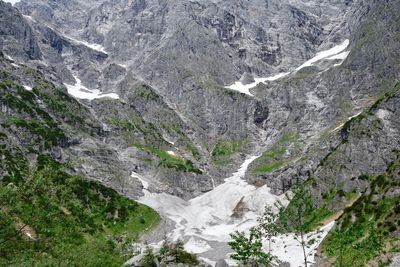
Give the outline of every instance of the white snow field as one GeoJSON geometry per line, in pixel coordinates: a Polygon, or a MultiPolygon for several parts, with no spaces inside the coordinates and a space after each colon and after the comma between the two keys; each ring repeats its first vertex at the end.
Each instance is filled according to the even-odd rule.
{"type": "MultiPolygon", "coordinates": [[[[147,191],[149,183],[136,173],[132,173],[132,177],[139,179],[143,185],[144,196],[137,201],[153,208],[162,215],[175,222],[175,229],[171,231],[168,237],[173,240],[182,239],[185,244],[185,249],[197,254],[203,259],[212,264],[217,260],[225,257],[231,266],[236,265],[234,261],[228,259],[230,251],[227,243],[230,239],[230,233],[236,231],[247,231],[257,224],[257,219],[263,212],[266,204],[272,205],[278,201],[284,205],[288,204],[285,197],[272,194],[266,185],[258,188],[247,183],[243,178],[250,163],[259,156],[252,156],[245,160],[237,172],[225,180],[226,181],[209,192],[187,201],[165,193],[158,194],[147,191]],[[239,203],[243,210],[243,214],[235,216],[235,209],[239,203]]],[[[293,267],[301,266],[303,261],[302,249],[292,235],[278,236],[272,253],[278,256],[281,260],[289,262],[293,267]]],[[[322,232],[312,233],[316,241],[312,248],[306,249],[311,262],[316,249],[333,224],[323,227],[322,232]]]]}
{"type": "Polygon", "coordinates": [[[22,86],[28,91],[32,91],[34,89],[32,87],[25,85],[22,86]]]}
{"type": "MultiPolygon", "coordinates": [[[[305,67],[311,66],[318,61],[325,59],[326,60],[334,60],[338,59],[342,60],[340,63],[334,64],[335,67],[341,65],[347,57],[350,52],[348,51],[342,52],[347,48],[349,44],[349,39],[345,39],[341,44],[337,45],[330,49],[323,51],[317,53],[315,57],[311,58],[300,66],[296,68],[294,72],[298,71],[305,67]]],[[[283,73],[280,73],[274,76],[265,78],[254,78],[255,82],[248,84],[243,84],[240,80],[231,85],[225,87],[225,88],[241,92],[250,96],[254,96],[250,91],[250,89],[255,88],[258,84],[276,80],[291,74],[291,72],[287,72],[283,73]]]]}
{"type": "Polygon", "coordinates": [[[296,71],[308,66],[311,66],[316,62],[323,59],[337,59],[332,57],[342,52],[347,48],[349,44],[349,40],[347,39],[341,44],[337,45],[332,48],[328,50],[322,51],[317,53],[316,56],[307,61],[297,68],[296,67],[296,71]]]}
{"type": "Polygon", "coordinates": [[[12,4],[13,5],[18,2],[20,2],[20,0],[5,0],[3,1],[8,2],[12,4]]]}
{"type": "Polygon", "coordinates": [[[245,85],[241,83],[243,82],[238,81],[231,85],[226,87],[227,88],[233,90],[235,90],[248,95],[253,96],[253,94],[251,94],[249,90],[255,87],[260,83],[264,83],[267,81],[273,81],[281,78],[289,74],[291,72],[287,72],[285,73],[280,73],[274,76],[265,78],[255,78],[253,83],[247,84],[245,85]]]}
{"type": "Polygon", "coordinates": [[[85,87],[82,83],[80,79],[74,76],[76,83],[75,85],[72,85],[64,83],[65,86],[67,87],[68,93],[76,98],[81,99],[85,99],[92,100],[100,98],[104,98],[106,97],[114,99],[119,99],[118,95],[114,93],[102,94],[100,90],[96,89],[89,89],[85,87]]]}
{"type": "Polygon", "coordinates": [[[98,44],[89,43],[85,41],[79,40],[76,39],[69,36],[64,35],[65,37],[74,42],[78,44],[84,45],[85,46],[93,50],[95,50],[102,53],[107,54],[107,53],[102,45],[98,44]]]}

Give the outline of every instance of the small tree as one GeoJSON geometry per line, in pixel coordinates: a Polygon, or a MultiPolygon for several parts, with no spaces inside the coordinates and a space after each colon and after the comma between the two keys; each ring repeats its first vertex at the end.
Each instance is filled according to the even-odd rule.
{"type": "Polygon", "coordinates": [[[270,266],[273,260],[276,260],[277,258],[269,253],[265,252],[262,247],[262,234],[260,230],[254,227],[250,229],[249,237],[246,236],[245,233],[236,231],[234,234],[230,234],[233,240],[227,244],[236,252],[230,256],[232,257],[230,258],[240,261],[243,265],[248,266],[256,267],[261,266],[270,266]]]}
{"type": "Polygon", "coordinates": [[[152,248],[148,246],[147,245],[144,252],[144,256],[140,263],[144,267],[157,267],[156,261],[156,257],[153,252],[152,248]]]}
{"type": "Polygon", "coordinates": [[[271,246],[272,240],[273,237],[277,236],[281,229],[280,225],[277,223],[278,217],[279,219],[279,214],[274,212],[272,206],[268,205],[266,205],[264,213],[260,218],[258,218],[259,227],[264,237],[267,239],[269,248],[268,247],[268,251],[270,254],[272,250],[271,246]]]}
{"type": "Polygon", "coordinates": [[[311,214],[314,208],[315,208],[312,201],[312,197],[309,191],[307,191],[304,185],[297,182],[292,188],[293,196],[286,195],[287,199],[290,201],[288,206],[285,208],[282,207],[279,213],[279,221],[282,228],[285,232],[293,232],[295,236],[295,240],[298,241],[302,248],[303,252],[304,259],[304,263],[306,267],[308,266],[308,262],[306,250],[315,240],[308,240],[307,236],[307,232],[310,230],[307,223],[307,215],[311,214]]]}

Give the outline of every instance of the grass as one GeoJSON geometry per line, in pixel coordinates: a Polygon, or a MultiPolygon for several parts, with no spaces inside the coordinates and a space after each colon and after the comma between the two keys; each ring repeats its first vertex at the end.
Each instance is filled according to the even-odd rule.
{"type": "Polygon", "coordinates": [[[286,152],[286,148],[280,147],[281,148],[277,148],[269,151],[265,151],[262,155],[263,158],[275,158],[283,156],[286,152]]]}
{"type": "Polygon", "coordinates": [[[260,158],[256,162],[258,163],[256,168],[254,171],[255,174],[259,174],[272,172],[286,166],[287,160],[282,159],[287,152],[290,145],[295,144],[296,146],[299,135],[296,133],[289,133],[282,136],[273,146],[270,150],[264,152],[260,158]]]}
{"type": "Polygon", "coordinates": [[[307,215],[305,222],[305,230],[306,228],[308,233],[319,228],[324,225],[321,223],[328,218],[335,214],[335,212],[328,209],[324,207],[320,208],[317,208],[313,210],[311,214],[307,215]]]}
{"type": "Polygon", "coordinates": [[[133,145],[141,150],[145,151],[149,153],[158,157],[159,159],[159,166],[161,166],[174,169],[178,171],[191,172],[198,174],[202,174],[201,170],[194,166],[193,162],[182,157],[178,155],[172,155],[166,151],[159,148],[155,147],[146,146],[138,144],[133,145]]]}
{"type": "Polygon", "coordinates": [[[273,162],[264,164],[256,168],[255,171],[257,173],[268,173],[277,170],[281,168],[285,165],[285,162],[283,161],[275,161],[273,162]]]}
{"type": "Polygon", "coordinates": [[[212,156],[214,164],[219,165],[227,165],[231,163],[231,156],[241,151],[246,143],[247,143],[247,140],[239,140],[233,141],[227,140],[224,140],[217,142],[212,152],[212,156]]]}

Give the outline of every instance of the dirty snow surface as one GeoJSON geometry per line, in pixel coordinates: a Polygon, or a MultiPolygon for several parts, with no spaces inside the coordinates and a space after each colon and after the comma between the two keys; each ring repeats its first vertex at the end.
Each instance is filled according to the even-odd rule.
{"type": "MultiPolygon", "coordinates": [[[[211,264],[222,258],[228,259],[229,265],[235,265],[235,261],[229,260],[230,249],[227,243],[230,239],[230,233],[237,231],[247,231],[257,224],[257,219],[263,212],[266,204],[272,205],[279,200],[283,204],[287,204],[284,196],[277,196],[271,193],[269,188],[265,185],[258,188],[247,183],[243,178],[250,163],[258,157],[254,156],[248,158],[232,176],[225,179],[224,183],[216,187],[211,191],[188,201],[165,193],[158,194],[147,191],[148,183],[136,173],[131,175],[142,182],[144,195],[138,201],[155,209],[161,214],[175,222],[175,229],[169,233],[169,238],[173,240],[182,239],[187,250],[197,254],[211,264]],[[235,214],[235,208],[239,205],[244,208],[243,214],[235,214]]],[[[293,266],[302,266],[303,258],[302,249],[292,235],[284,235],[276,238],[276,243],[272,252],[282,260],[288,262],[293,266]]],[[[326,226],[318,232],[312,234],[312,238],[316,239],[314,246],[306,250],[312,262],[315,249],[327,233],[333,224],[326,226]]]]}
{"type": "Polygon", "coordinates": [[[76,81],[75,85],[65,84],[63,84],[67,87],[68,93],[76,98],[81,99],[85,99],[92,100],[100,98],[104,98],[106,97],[114,99],[119,99],[118,95],[114,93],[102,94],[100,90],[94,89],[89,89],[83,85],[80,79],[76,77],[74,77],[76,81]]]}

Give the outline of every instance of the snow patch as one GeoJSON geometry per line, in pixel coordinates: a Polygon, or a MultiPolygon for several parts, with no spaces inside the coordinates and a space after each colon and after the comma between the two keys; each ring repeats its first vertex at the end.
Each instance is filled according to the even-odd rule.
{"type": "MultiPolygon", "coordinates": [[[[302,247],[293,234],[289,234],[287,235],[283,235],[273,238],[272,254],[276,256],[280,259],[290,263],[290,266],[304,266],[304,259],[302,247]]],[[[314,263],[314,257],[318,247],[323,240],[332,228],[336,222],[333,221],[323,227],[317,231],[307,234],[306,238],[306,242],[314,239],[315,240],[310,247],[307,247],[306,250],[307,259],[308,263],[314,263]]],[[[266,241],[264,245],[265,250],[268,251],[268,246],[266,241]]]]}
{"type": "MultiPolygon", "coordinates": [[[[347,38],[343,43],[339,44],[328,50],[322,51],[317,53],[316,56],[307,61],[294,70],[297,71],[308,66],[312,66],[316,62],[323,59],[332,60],[338,59],[343,61],[334,65],[334,66],[338,66],[342,64],[342,63],[347,57],[350,52],[347,51],[343,52],[349,45],[349,41],[347,38]]],[[[225,87],[225,88],[237,91],[250,96],[254,96],[250,91],[250,89],[255,88],[258,84],[263,83],[267,81],[273,81],[281,78],[290,74],[292,72],[287,72],[283,73],[280,73],[274,76],[265,78],[255,78],[253,83],[247,84],[243,84],[240,80],[231,85],[225,87]]]]}
{"type": "Polygon", "coordinates": [[[85,46],[93,50],[95,50],[102,53],[107,54],[108,54],[105,50],[105,49],[102,45],[98,44],[89,43],[85,41],[79,40],[76,39],[69,36],[64,35],[66,38],[74,42],[85,46]]]}
{"type": "Polygon", "coordinates": [[[289,72],[285,72],[287,73],[280,73],[274,76],[269,77],[265,78],[255,78],[253,83],[247,84],[246,85],[239,81],[238,81],[233,84],[229,86],[226,86],[225,88],[241,92],[242,93],[252,96],[254,96],[255,95],[251,94],[249,90],[255,87],[259,84],[261,83],[265,83],[267,81],[273,81],[281,78],[291,73],[289,72]]]}
{"type": "Polygon", "coordinates": [[[332,56],[326,59],[331,60],[337,60],[335,59],[345,60],[348,56],[350,52],[349,51],[345,51],[345,52],[340,53],[336,55],[332,56]]]}
{"type": "Polygon", "coordinates": [[[28,91],[32,91],[32,87],[25,85],[22,86],[28,91]]]}
{"type": "MultiPolygon", "coordinates": [[[[297,71],[305,67],[311,66],[316,62],[323,59],[329,59],[340,53],[347,48],[349,44],[349,40],[347,38],[343,43],[336,46],[328,50],[322,51],[317,53],[316,56],[307,61],[297,68],[296,67],[296,71],[297,71]]],[[[342,58],[345,55],[341,55],[342,58]]]]}
{"type": "Polygon", "coordinates": [[[15,60],[10,56],[6,54],[4,54],[5,58],[7,58],[9,60],[14,62],[15,60]]]}
{"type": "Polygon", "coordinates": [[[149,188],[149,183],[145,180],[144,180],[142,176],[141,176],[135,172],[132,172],[131,175],[131,177],[136,178],[140,181],[143,187],[143,191],[146,190],[150,189],[149,188]]]}
{"type": "Polygon", "coordinates": [[[79,99],[86,99],[91,100],[108,97],[109,98],[115,99],[119,99],[118,95],[114,93],[102,94],[100,90],[96,89],[89,89],[83,85],[80,79],[74,76],[76,83],[75,85],[72,85],[64,83],[64,84],[67,88],[69,94],[79,99]]]}
{"type": "Polygon", "coordinates": [[[386,120],[389,116],[390,118],[390,112],[388,110],[380,109],[376,112],[376,116],[380,119],[383,120],[386,120]]]}
{"type": "Polygon", "coordinates": [[[189,252],[198,254],[201,253],[208,251],[212,248],[211,247],[206,241],[198,239],[191,237],[188,242],[184,245],[186,251],[187,250],[189,252]]]}
{"type": "Polygon", "coordinates": [[[23,15],[23,17],[32,21],[35,21],[31,16],[27,15],[23,15]]]}
{"type": "Polygon", "coordinates": [[[3,1],[8,2],[12,4],[13,5],[16,3],[20,2],[20,0],[5,0],[3,1]]]}
{"type": "Polygon", "coordinates": [[[168,154],[175,157],[180,157],[173,151],[166,151],[167,153],[168,154]]]}
{"type": "MultiPolygon", "coordinates": [[[[248,231],[252,227],[257,225],[257,219],[263,212],[266,204],[273,205],[278,201],[284,205],[288,205],[285,196],[276,196],[270,192],[270,188],[265,185],[258,188],[247,183],[243,178],[249,165],[260,156],[252,156],[245,160],[236,173],[225,179],[223,184],[206,193],[188,201],[165,193],[157,194],[148,191],[148,183],[138,174],[133,172],[131,176],[140,180],[143,185],[144,196],[137,201],[153,208],[161,214],[175,222],[175,228],[167,237],[173,240],[182,239],[186,250],[199,254],[200,258],[212,263],[221,258],[222,254],[211,256],[216,246],[229,248],[227,242],[231,240],[230,233],[237,231],[248,231]],[[239,204],[244,207],[242,216],[235,216],[235,210],[239,204]]],[[[276,241],[271,253],[277,256],[283,261],[287,261],[293,266],[303,266],[303,254],[302,249],[293,234],[277,236],[276,241]]],[[[311,263],[314,259],[315,250],[334,224],[334,222],[307,236],[310,240],[315,238],[315,242],[306,252],[311,263]]],[[[229,266],[236,266],[236,262],[229,259],[229,253],[225,256],[229,266]]],[[[267,248],[267,241],[263,244],[267,248]]],[[[155,248],[159,244],[154,244],[155,248]]]]}

